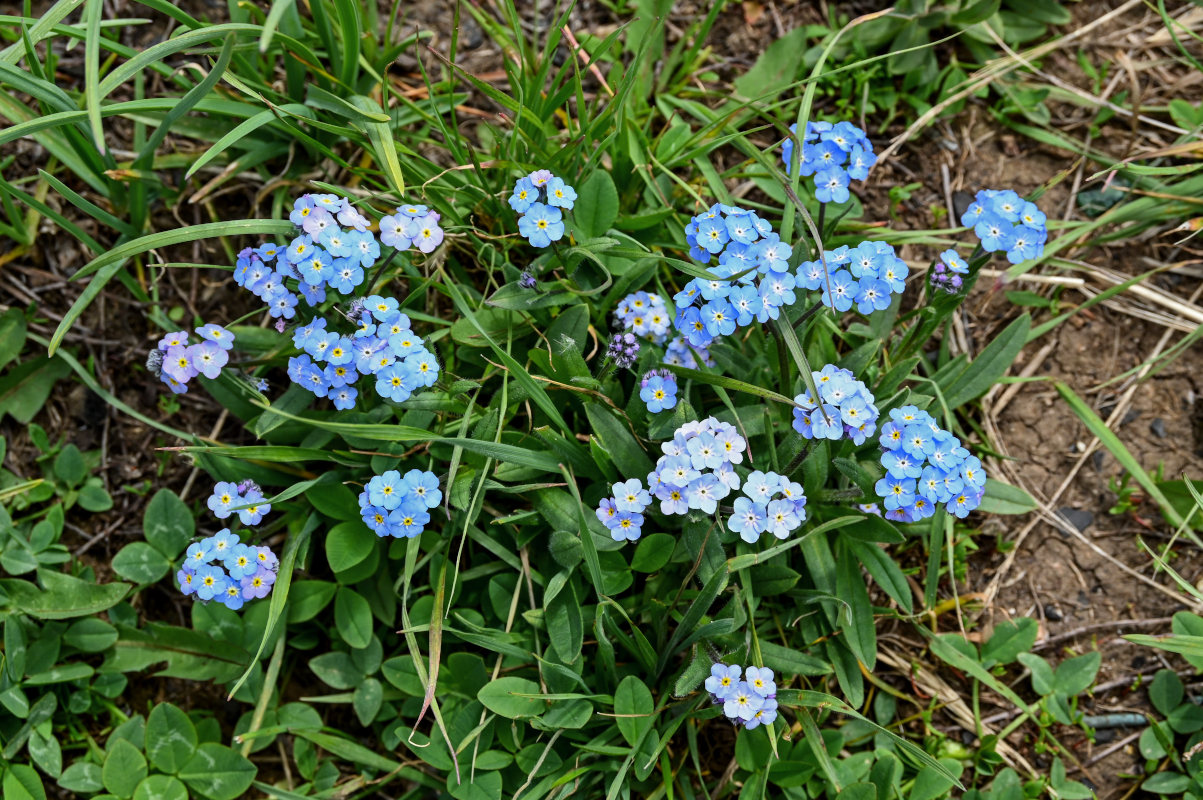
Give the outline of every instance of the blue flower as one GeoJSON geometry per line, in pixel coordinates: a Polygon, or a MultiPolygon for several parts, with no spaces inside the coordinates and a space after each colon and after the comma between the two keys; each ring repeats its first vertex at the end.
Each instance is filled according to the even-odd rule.
{"type": "Polygon", "coordinates": [[[394,298],[390,297],[383,297],[379,295],[372,295],[364,298],[364,308],[367,309],[378,322],[389,322],[395,318],[400,314],[398,301],[394,298]]]}
{"type": "Polygon", "coordinates": [[[848,189],[849,175],[846,171],[838,167],[830,167],[815,174],[815,199],[822,203],[834,202],[843,203],[848,201],[850,194],[848,189]]]}
{"type": "Polygon", "coordinates": [[[727,717],[740,720],[745,722],[753,718],[756,713],[763,708],[766,699],[755,693],[745,681],[740,681],[724,699],[723,711],[727,717]]]}
{"type": "Polygon", "coordinates": [[[1013,226],[1004,219],[988,212],[980,217],[974,227],[975,233],[981,241],[982,246],[986,251],[991,252],[1010,249],[1014,242],[1013,226]]]}
{"type": "Polygon", "coordinates": [[[725,700],[734,690],[741,680],[742,669],[737,665],[726,665],[721,663],[712,665],[710,676],[706,679],[704,686],[707,691],[720,700],[725,700]]]}
{"type": "Polygon", "coordinates": [[[388,530],[390,535],[396,538],[412,538],[420,535],[430,520],[430,515],[424,508],[405,505],[391,512],[388,518],[388,530]]]}
{"type": "Polygon", "coordinates": [[[195,579],[196,589],[196,596],[200,599],[206,601],[210,600],[217,596],[222,595],[229,584],[229,578],[220,567],[213,565],[205,565],[197,570],[195,579]]]}
{"type": "Polygon", "coordinates": [[[258,570],[258,564],[255,558],[255,548],[242,544],[238,544],[228,550],[225,556],[223,563],[231,579],[240,582],[243,578],[253,574],[258,570]]]}
{"type": "Polygon", "coordinates": [[[296,313],[295,309],[298,303],[298,298],[282,286],[278,286],[272,294],[264,299],[268,304],[270,317],[280,319],[292,319],[296,313]]]}
{"type": "Polygon", "coordinates": [[[659,375],[655,375],[645,381],[640,391],[640,397],[645,403],[649,412],[655,413],[675,407],[677,403],[676,393],[677,387],[675,378],[671,376],[666,377],[659,375]]]}
{"type": "Polygon", "coordinates": [[[442,496],[437,476],[432,472],[413,469],[405,473],[404,482],[407,488],[406,496],[420,503],[425,507],[432,509],[437,507],[442,500],[442,496]]]}
{"type": "MultiPolygon", "coordinates": [[[[218,482],[215,486],[212,494],[207,501],[207,506],[218,520],[227,518],[233,513],[232,509],[238,497],[237,484],[230,482],[218,482]]],[[[189,550],[189,557],[193,555],[192,549],[198,545],[193,545],[189,550]]]]}
{"type": "Polygon", "coordinates": [[[854,299],[857,304],[858,311],[863,315],[867,315],[879,310],[886,310],[891,304],[891,292],[890,285],[884,281],[875,279],[865,278],[860,281],[859,290],[854,299]]]}
{"type": "Polygon", "coordinates": [[[532,204],[526,213],[519,220],[519,231],[529,242],[533,247],[548,247],[552,241],[558,241],[563,237],[565,230],[560,209],[536,202],[532,204]]]}
{"type": "Polygon", "coordinates": [[[397,470],[389,470],[384,473],[371,478],[366,487],[367,497],[370,504],[378,506],[390,511],[398,508],[408,494],[408,487],[397,470]]]}
{"type": "Polygon", "coordinates": [[[572,187],[568,185],[560,178],[554,177],[546,184],[546,195],[549,204],[567,210],[571,210],[577,197],[577,193],[572,187]]]}
{"type": "Polygon", "coordinates": [[[355,407],[357,396],[357,390],[349,386],[344,386],[330,392],[329,395],[333,402],[334,407],[339,410],[349,410],[355,407]]]}
{"type": "Polygon", "coordinates": [[[408,356],[405,360],[405,366],[412,376],[416,386],[430,387],[437,381],[439,373],[439,366],[435,356],[424,350],[416,354],[408,356]]]}
{"type": "Polygon", "coordinates": [[[233,346],[235,338],[233,334],[222,326],[215,324],[207,324],[196,329],[196,333],[204,339],[209,341],[215,344],[224,350],[231,350],[233,346]]]}
{"type": "Polygon", "coordinates": [[[408,223],[410,217],[400,214],[382,217],[379,224],[380,230],[380,241],[384,244],[403,251],[409,249],[412,243],[411,229],[408,223]]]}
{"type": "Polygon", "coordinates": [[[776,687],[773,670],[766,668],[758,668],[749,666],[746,670],[744,679],[754,693],[764,698],[776,696],[776,687]]]}
{"type": "Polygon", "coordinates": [[[363,283],[365,276],[363,268],[349,258],[336,259],[332,267],[332,274],[329,280],[329,285],[337,291],[343,294],[350,294],[363,283]]]}
{"type": "Polygon", "coordinates": [[[651,496],[638,479],[630,479],[624,482],[615,483],[612,488],[612,495],[615,501],[616,508],[621,512],[641,513],[651,502],[651,496]]]}
{"type": "Polygon", "coordinates": [[[821,301],[825,305],[841,312],[849,310],[852,306],[856,295],[859,291],[859,283],[847,272],[843,270],[838,270],[830,276],[827,286],[822,287],[821,301]]]}
{"type": "Polygon", "coordinates": [[[361,511],[361,516],[368,528],[381,537],[389,535],[389,511],[380,506],[368,505],[361,511]]]}
{"type": "Polygon", "coordinates": [[[690,483],[686,490],[686,498],[689,508],[699,510],[707,514],[715,513],[718,501],[725,497],[731,491],[712,473],[705,473],[690,483]]]}
{"type": "Polygon", "coordinates": [[[508,201],[512,209],[519,214],[525,214],[539,198],[539,192],[528,177],[521,177],[516,183],[511,196],[508,201]]]}
{"type": "Polygon", "coordinates": [[[270,512],[271,506],[265,502],[262,494],[256,491],[246,492],[243,498],[243,503],[246,507],[237,510],[242,525],[251,526],[259,524],[265,515],[270,512]]]}
{"type": "Polygon", "coordinates": [[[738,533],[745,542],[754,543],[766,527],[767,508],[763,505],[755,502],[747,497],[737,497],[734,502],[733,512],[728,522],[728,526],[731,531],[738,533]]]}

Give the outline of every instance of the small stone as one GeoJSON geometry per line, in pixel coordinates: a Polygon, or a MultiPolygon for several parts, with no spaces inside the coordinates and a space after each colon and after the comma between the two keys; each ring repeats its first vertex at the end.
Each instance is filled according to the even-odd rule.
{"type": "Polygon", "coordinates": [[[1141,416],[1141,411],[1134,409],[1130,409],[1124,416],[1120,424],[1122,425],[1126,425],[1136,420],[1141,416]]]}
{"type": "Polygon", "coordinates": [[[1096,470],[1101,471],[1107,455],[1105,451],[1100,449],[1093,452],[1091,457],[1093,466],[1096,470]]]}
{"type": "Polygon", "coordinates": [[[1053,603],[1046,603],[1043,608],[1044,614],[1047,619],[1051,621],[1060,621],[1064,619],[1063,615],[1053,603]]]}
{"type": "Polygon", "coordinates": [[[1117,733],[1116,729],[1101,729],[1095,731],[1095,742],[1098,744],[1109,742],[1115,739],[1117,733]]]}
{"type": "Polygon", "coordinates": [[[1163,439],[1168,436],[1164,420],[1160,418],[1155,418],[1150,424],[1150,431],[1157,437],[1163,439]]]}
{"type": "Polygon", "coordinates": [[[1070,507],[1061,507],[1057,512],[1067,519],[1080,532],[1085,531],[1093,522],[1094,517],[1091,512],[1070,507]]]}

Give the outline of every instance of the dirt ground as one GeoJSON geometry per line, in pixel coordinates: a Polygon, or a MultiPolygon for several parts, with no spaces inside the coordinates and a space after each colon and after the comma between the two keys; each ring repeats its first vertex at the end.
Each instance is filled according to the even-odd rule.
{"type": "MultiPolygon", "coordinates": [[[[960,594],[970,595],[998,587],[991,604],[974,612],[985,626],[1013,617],[1032,616],[1041,620],[1040,653],[1052,659],[1097,648],[1105,657],[1092,712],[1147,710],[1147,700],[1136,679],[1166,665],[1180,670],[1184,663],[1122,640],[1121,633],[1168,631],[1168,617],[1184,605],[1125,572],[1116,562],[1166,587],[1166,577],[1153,575],[1150,558],[1137,545],[1138,535],[1153,546],[1166,542],[1168,528],[1146,501],[1131,512],[1111,514],[1117,498],[1113,487],[1124,472],[1112,455],[1102,450],[1090,455],[1064,491],[1054,496],[1092,438],[1048,381],[997,394],[986,409],[998,438],[991,445],[1011,458],[1010,468],[1031,492],[1068,520],[1082,538],[1066,533],[1066,526],[1037,521],[1010,562],[998,542],[1013,541],[1031,520],[1024,517],[986,518],[960,594]]],[[[917,182],[921,185],[897,210],[900,228],[924,228],[940,224],[930,209],[946,206],[949,194],[1009,186],[1023,195],[1048,184],[1076,163],[1073,154],[1036,143],[996,125],[977,103],[956,118],[936,125],[902,147],[894,160],[880,165],[862,191],[868,218],[888,219],[891,187],[917,182]]],[[[164,436],[112,410],[81,386],[64,382],[37,420],[55,435],[65,435],[84,448],[104,448],[103,476],[118,505],[99,516],[73,515],[64,542],[76,554],[102,566],[130,539],[141,535],[142,496],[121,491],[121,486],[170,486],[189,492],[194,473],[182,459],[152,453],[164,436]]],[[[1033,365],[1033,374],[1063,381],[1105,418],[1129,386],[1122,382],[1099,388],[1104,381],[1143,364],[1158,349],[1167,327],[1132,315],[1139,305],[1127,299],[1086,310],[1025,349],[1014,371],[1033,365]]],[[[1151,472],[1161,468],[1166,479],[1203,476],[1203,405],[1199,399],[1203,349],[1193,347],[1135,390],[1115,432],[1140,464],[1151,472]]],[[[138,369],[153,336],[121,290],[109,290],[67,342],[94,360],[102,384],[125,402],[153,418],[166,420],[157,390],[138,369]]],[[[33,329],[50,332],[73,299],[74,286],[63,282],[81,263],[82,254],[47,225],[38,248],[7,263],[0,284],[0,304],[24,306],[36,299],[45,322],[33,329]]],[[[735,73],[749,66],[759,48],[795,26],[825,20],[826,9],[810,3],[749,1],[725,8],[711,37],[718,59],[735,73]]],[[[1143,770],[1134,742],[1137,729],[1101,730],[1094,744],[1068,731],[1059,731],[1086,767],[1070,776],[1090,780],[1104,798],[1122,796],[1133,784],[1121,775],[1143,770]],[[1119,743],[1114,753],[1090,762],[1119,743]]],[[[1150,264],[1188,261],[1195,256],[1172,245],[1176,237],[1156,236],[1075,253],[1072,258],[1130,276],[1144,271],[1150,264]]],[[[1047,291],[1047,286],[1020,284],[992,288],[985,280],[966,306],[966,342],[978,349],[1020,311],[1006,301],[999,288],[1047,291]]],[[[200,316],[232,302],[225,283],[193,274],[180,285],[163,285],[164,296],[179,296],[200,316]]],[[[219,408],[189,396],[169,423],[184,429],[228,437],[219,408]]],[[[27,432],[9,420],[0,427],[10,446],[5,466],[25,474],[36,470],[27,432]]],[[[1079,218],[1071,178],[1058,183],[1040,200],[1050,219],[1079,218]]],[[[483,72],[498,56],[481,43],[474,23],[465,22],[463,47],[470,67],[483,72]]],[[[1097,47],[1114,46],[1118,36],[1147,22],[1147,12],[1139,7],[1099,36],[1097,47]]],[[[1203,575],[1203,561],[1193,547],[1178,545],[1175,566],[1192,583],[1203,575]]],[[[1198,279],[1175,274],[1157,277],[1157,284],[1184,300],[1199,289],[1198,279]]],[[[1046,68],[1074,83],[1088,84],[1070,53],[1051,57],[1046,68]]],[[[415,4],[409,19],[447,31],[439,2],[415,4]]],[[[43,166],[46,155],[24,141],[0,151],[20,158],[14,168],[43,166]]],[[[1101,145],[1120,158],[1129,153],[1135,132],[1120,127],[1101,145]]],[[[1065,131],[1080,131],[1085,119],[1077,107],[1053,108],[1065,131]]],[[[604,24],[605,8],[586,1],[579,6],[579,25],[604,24]]],[[[173,615],[183,624],[183,608],[165,593],[143,593],[149,602],[177,605],[173,615]]],[[[1097,14],[1119,3],[1083,3],[1076,15],[1097,14]]],[[[1086,296],[1070,288],[1060,297],[1064,308],[1082,302],[1086,296]]],[[[192,12],[214,16],[221,8],[201,2],[192,12]]],[[[924,261],[935,253],[904,250],[907,260],[924,261]]],[[[1023,751],[1026,733],[1021,729],[1011,742],[1023,751]]],[[[848,3],[849,14],[871,10],[862,3],[848,3]]],[[[679,22],[685,24],[691,11],[682,3],[679,22]]],[[[85,230],[99,237],[106,235],[84,220],[85,230]]],[[[1138,80],[1153,81],[1155,76],[1137,71],[1138,80]]],[[[1170,345],[1184,334],[1174,330],[1170,345]]]]}

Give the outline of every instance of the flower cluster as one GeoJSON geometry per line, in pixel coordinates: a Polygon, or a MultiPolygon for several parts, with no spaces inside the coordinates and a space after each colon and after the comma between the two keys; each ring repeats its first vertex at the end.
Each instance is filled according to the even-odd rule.
{"type": "Polygon", "coordinates": [[[707,347],[715,338],[728,335],[756,320],[763,323],[779,317],[781,307],[795,303],[795,276],[789,272],[788,261],[792,255],[792,248],[781,240],[769,223],[752,212],[739,207],[717,204],[692,219],[685,229],[691,257],[708,266],[713,256],[718,256],[718,265],[711,268],[714,279],[693,278],[673,297],[678,312],[673,324],[692,347],[707,347]]]}
{"type": "Polygon", "coordinates": [[[940,260],[933,265],[928,277],[931,288],[951,295],[959,292],[963,285],[963,276],[968,274],[969,270],[967,262],[957,254],[955,250],[949,249],[940,254],[940,260]]]}
{"type": "Polygon", "coordinates": [[[258,525],[271,510],[271,505],[267,503],[261,489],[254,481],[246,480],[239,483],[229,482],[218,482],[207,502],[208,507],[218,519],[226,519],[236,512],[243,526],[258,525]]]}
{"type": "MultiPolygon", "coordinates": [[[[403,205],[395,208],[395,214],[382,217],[380,221],[380,242],[401,251],[408,250],[411,246],[426,254],[431,253],[444,239],[444,232],[439,225],[441,215],[423,205],[403,205]]],[[[343,293],[348,293],[340,288],[343,293]]]]}
{"type": "Polygon", "coordinates": [[[954,435],[941,429],[932,416],[914,406],[904,406],[890,412],[890,421],[883,425],[879,441],[883,450],[881,463],[887,474],[875,486],[876,493],[883,499],[886,518],[904,522],[912,522],[931,517],[937,505],[943,503],[949,512],[961,519],[980,505],[986,480],[986,473],[979,459],[971,455],[954,435]]]}
{"type": "Polygon", "coordinates": [[[615,312],[616,321],[622,329],[657,344],[662,344],[667,340],[671,319],[664,300],[657,294],[640,291],[628,295],[620,301],[615,312]]]}
{"type": "Polygon", "coordinates": [[[605,357],[614,362],[619,369],[627,369],[634,366],[641,348],[638,340],[634,334],[627,332],[625,333],[615,333],[611,338],[607,347],[605,357]]]}
{"type": "Polygon", "coordinates": [[[175,576],[183,595],[193,595],[203,601],[216,599],[232,610],[240,610],[246,601],[266,597],[271,591],[276,579],[278,559],[267,546],[253,546],[242,544],[238,536],[226,528],[187,547],[185,562],[175,576]]]}
{"type": "MultiPolygon", "coordinates": [[[[802,176],[814,176],[816,200],[822,203],[832,202],[841,203],[849,199],[848,185],[851,179],[866,180],[869,170],[876,162],[876,156],[864,130],[848,122],[829,123],[831,122],[807,122],[798,167],[802,176]]],[[[794,135],[784,140],[782,156],[787,174],[791,174],[794,143],[794,135]]],[[[796,124],[790,126],[790,132],[796,136],[797,128],[796,124]]]]}
{"type": "Polygon", "coordinates": [[[188,380],[199,374],[211,379],[216,379],[228,361],[235,337],[231,332],[216,324],[208,324],[194,329],[202,341],[190,345],[188,331],[180,331],[169,333],[158,341],[157,347],[148,354],[147,369],[158,377],[176,394],[186,393],[188,380]]]}
{"type": "Polygon", "coordinates": [[[595,513],[616,541],[634,541],[640,537],[646,508],[651,505],[653,496],[659,501],[659,510],[666,515],[685,515],[691,508],[710,515],[716,511],[718,502],[740,487],[741,479],[734,469],[734,465],[741,463],[747,443],[734,426],[711,417],[699,422],[689,422],[677,429],[672,440],[661,445],[663,453],[647,478],[648,489],[636,478],[613,485],[613,496],[602,500],[595,513]]]}
{"type": "Polygon", "coordinates": [[[620,301],[615,313],[616,324],[622,331],[647,340],[654,344],[665,346],[664,364],[696,369],[699,361],[708,366],[714,365],[706,346],[693,346],[681,335],[669,339],[668,335],[672,320],[664,300],[657,294],[640,291],[628,295],[620,301]]]}
{"type": "Polygon", "coordinates": [[[743,724],[748,730],[772,723],[778,715],[774,674],[771,669],[750,666],[743,670],[737,665],[720,664],[712,665],[711,673],[704,685],[715,704],[721,704],[725,716],[737,725],[743,724]]]}
{"type": "Polygon", "coordinates": [[[981,190],[961,218],[961,224],[974,230],[986,252],[1005,251],[1008,261],[1016,264],[1042,255],[1047,236],[1046,217],[1033,202],[1024,200],[1013,190],[981,190]]]}
{"type": "Polygon", "coordinates": [[[869,389],[848,370],[830,364],[811,374],[820,396],[821,405],[811,397],[809,390],[796,396],[793,427],[806,438],[836,440],[847,438],[859,445],[875,432],[880,410],[874,405],[875,399],[869,389]]]}
{"type": "Polygon", "coordinates": [[[805,506],[807,501],[802,486],[775,472],[763,472],[758,470],[751,472],[743,482],[741,490],[744,496],[735,499],[733,512],[727,521],[730,531],[737,532],[746,543],[755,543],[763,532],[768,531],[779,539],[785,539],[806,520],[805,506]]]}
{"type": "Polygon", "coordinates": [[[508,201],[512,209],[519,214],[519,231],[533,247],[544,248],[550,246],[551,242],[560,240],[565,232],[563,211],[571,210],[577,197],[576,190],[546,169],[536,171],[518,180],[508,201]]]}
{"type": "Polygon", "coordinates": [[[648,412],[655,413],[674,408],[677,404],[677,393],[678,389],[675,375],[666,369],[648,371],[641,379],[640,398],[646,405],[648,412]]]}
{"type": "Polygon", "coordinates": [[[433,472],[411,469],[403,477],[398,470],[390,470],[371,479],[359,497],[362,518],[366,525],[380,537],[411,538],[421,534],[431,519],[429,511],[437,507],[442,500],[437,476],[433,472]]]}
{"type": "Polygon", "coordinates": [[[905,262],[897,256],[892,245],[879,241],[865,241],[854,247],[842,246],[831,251],[825,251],[823,260],[807,261],[800,264],[796,276],[797,287],[821,292],[820,301],[826,306],[840,312],[848,311],[855,304],[858,312],[865,315],[888,308],[894,295],[903,293],[909,271],[905,262]]]}
{"type": "Polygon", "coordinates": [[[437,381],[440,371],[438,360],[425,346],[424,340],[412,330],[409,317],[400,311],[396,298],[372,295],[353,303],[349,318],[359,326],[352,334],[345,334],[329,329],[326,319],[318,317],[294,331],[293,344],[304,353],[289,359],[288,374],[292,381],[321,397],[330,397],[338,410],[354,408],[359,393],[353,386],[361,376],[374,376],[376,392],[383,398],[403,403],[418,389],[431,386],[437,381]]]}

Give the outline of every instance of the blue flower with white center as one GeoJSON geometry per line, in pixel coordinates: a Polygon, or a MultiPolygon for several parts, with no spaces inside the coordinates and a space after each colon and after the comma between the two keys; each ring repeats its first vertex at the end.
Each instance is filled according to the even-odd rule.
{"type": "Polygon", "coordinates": [[[243,578],[255,573],[259,567],[255,558],[255,549],[243,544],[238,544],[227,550],[223,563],[231,579],[240,582],[243,578]]]}
{"type": "Polygon", "coordinates": [[[408,489],[407,496],[420,503],[426,508],[432,509],[437,507],[442,500],[442,496],[437,476],[432,472],[413,469],[405,474],[404,481],[408,489]]]}
{"type": "Polygon", "coordinates": [[[525,214],[538,199],[539,195],[538,189],[533,184],[527,176],[518,179],[514,187],[513,192],[508,202],[512,209],[519,214],[525,214]]]}
{"type": "Polygon", "coordinates": [[[364,308],[379,322],[386,323],[391,321],[399,315],[399,303],[395,298],[372,295],[364,298],[364,308]]]}
{"type": "Polygon", "coordinates": [[[270,316],[279,319],[292,319],[296,313],[295,309],[298,303],[298,298],[282,286],[278,286],[272,295],[264,298],[268,305],[270,316]]]}
{"type": "Polygon", "coordinates": [[[917,423],[909,424],[903,431],[902,444],[904,451],[917,459],[926,459],[934,449],[935,445],[932,432],[927,424],[917,423]]]}
{"type": "Polygon", "coordinates": [[[577,198],[576,190],[567,184],[559,177],[554,177],[546,184],[545,192],[549,204],[567,210],[571,210],[577,198]]]}
{"type": "Polygon", "coordinates": [[[776,693],[776,687],[773,670],[766,668],[748,667],[745,673],[744,679],[752,690],[754,692],[763,698],[775,697],[776,693]]]}
{"type": "Polygon", "coordinates": [[[675,407],[677,403],[677,386],[675,378],[670,374],[666,377],[659,374],[654,374],[649,377],[645,377],[640,390],[640,396],[650,413],[657,413],[675,407]]]}
{"type": "Polygon", "coordinates": [[[519,230],[532,246],[542,248],[550,246],[551,242],[561,240],[565,231],[561,209],[535,202],[519,220],[519,230]]]}
{"type": "Polygon", "coordinates": [[[355,407],[358,394],[357,390],[352,386],[344,386],[332,389],[329,394],[334,406],[338,410],[349,410],[355,407]]]}
{"type": "MultiPolygon", "coordinates": [[[[381,397],[398,402],[403,402],[408,399],[419,385],[415,373],[403,362],[395,363],[391,362],[377,371],[375,389],[381,397]]],[[[383,357],[389,360],[393,359],[393,355],[385,353],[383,357]]],[[[382,358],[378,353],[377,362],[382,358]]]]}
{"type": "Polygon", "coordinates": [[[412,243],[412,230],[408,222],[410,218],[400,213],[395,215],[382,217],[379,224],[380,228],[380,241],[386,245],[402,251],[409,249],[412,243]]]}
{"type": "Polygon", "coordinates": [[[430,387],[436,382],[439,374],[439,364],[432,354],[424,350],[408,357],[404,361],[406,368],[410,371],[417,386],[430,387]]]}
{"type": "Polygon", "coordinates": [[[968,263],[961,257],[957,253],[954,249],[949,249],[940,253],[940,258],[951,272],[964,275],[969,273],[969,269],[968,263]]]}
{"type": "Polygon", "coordinates": [[[365,276],[363,268],[349,258],[339,258],[332,265],[332,274],[329,280],[329,285],[337,291],[343,294],[350,294],[363,283],[365,276]]]}
{"type": "Polygon", "coordinates": [[[403,506],[389,513],[388,522],[388,533],[395,538],[413,538],[421,534],[426,526],[430,521],[430,515],[424,508],[411,506],[403,506]]]}
{"type": "Polygon", "coordinates": [[[742,669],[737,665],[713,664],[710,675],[706,680],[704,684],[705,689],[717,699],[724,700],[732,693],[741,680],[742,669]]]}
{"type": "Polygon", "coordinates": [[[738,533],[745,542],[754,543],[766,527],[767,507],[747,497],[739,497],[734,500],[733,512],[728,521],[728,528],[733,532],[738,533]]]}
{"type": "Polygon", "coordinates": [[[363,509],[361,516],[368,528],[381,537],[389,535],[389,511],[379,506],[370,505],[363,509]]]}
{"type": "Polygon", "coordinates": [[[723,336],[734,332],[736,325],[736,312],[729,302],[723,298],[717,298],[704,304],[700,311],[701,319],[709,336],[714,337],[723,336]]]}
{"type": "Polygon", "coordinates": [[[271,505],[265,502],[263,495],[258,490],[252,490],[244,493],[242,500],[243,507],[236,510],[243,525],[249,526],[258,525],[271,510],[271,505]]]}
{"type": "Polygon", "coordinates": [[[850,196],[848,188],[850,176],[846,171],[837,167],[830,167],[816,173],[814,177],[815,185],[815,199],[822,203],[842,203],[847,202],[850,196]]]}
{"type": "Polygon", "coordinates": [[[699,510],[707,514],[713,514],[716,510],[718,501],[726,497],[730,490],[720,482],[713,473],[705,473],[690,483],[686,490],[686,498],[689,508],[699,510]]]}
{"type": "Polygon", "coordinates": [[[687,513],[689,507],[685,495],[685,488],[661,482],[656,485],[655,497],[660,501],[660,512],[666,515],[683,515],[687,513]]]}
{"type": "Polygon", "coordinates": [[[651,502],[651,496],[638,479],[630,479],[626,481],[613,484],[612,491],[616,508],[621,512],[641,513],[651,502]]]}
{"type": "Polygon", "coordinates": [[[229,584],[229,578],[221,568],[215,565],[205,565],[196,571],[194,582],[196,587],[195,592],[198,599],[205,601],[211,600],[223,594],[229,584]]]}
{"type": "MultiPolygon", "coordinates": [[[[233,513],[232,509],[239,496],[237,484],[230,482],[218,482],[215,486],[212,494],[207,501],[207,505],[211,512],[219,519],[226,519],[233,513]]],[[[191,555],[191,547],[188,554],[191,555]]]]}
{"type": "Polygon", "coordinates": [[[235,338],[233,334],[222,326],[215,324],[207,324],[196,329],[196,333],[204,339],[215,344],[222,349],[228,351],[232,349],[235,338]]]}
{"type": "Polygon", "coordinates": [[[723,220],[715,218],[701,220],[697,225],[696,239],[698,246],[711,255],[715,255],[721,252],[730,239],[730,235],[723,220]]]}
{"type": "Polygon", "coordinates": [[[737,719],[745,722],[751,719],[764,705],[766,699],[755,693],[745,681],[740,681],[725,699],[723,709],[726,716],[733,719],[737,719]]]}
{"type": "Polygon", "coordinates": [[[609,529],[611,536],[615,541],[635,541],[641,537],[641,528],[645,520],[641,513],[629,511],[619,511],[609,529]]]}

